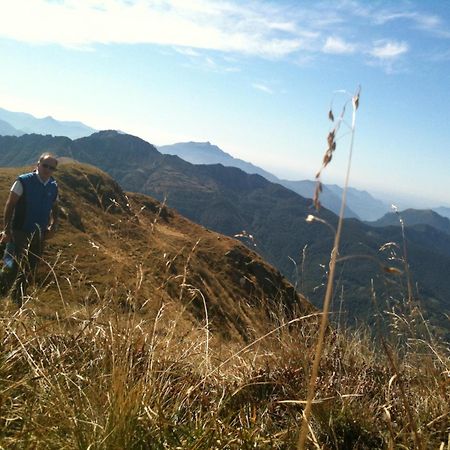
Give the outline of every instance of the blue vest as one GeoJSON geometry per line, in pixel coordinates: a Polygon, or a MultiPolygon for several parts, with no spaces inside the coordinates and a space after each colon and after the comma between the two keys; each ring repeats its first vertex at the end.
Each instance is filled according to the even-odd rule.
{"type": "Polygon", "coordinates": [[[45,185],[39,180],[36,172],[33,172],[21,175],[17,178],[21,182],[23,189],[23,193],[15,207],[13,223],[13,230],[20,230],[26,232],[33,232],[39,229],[44,232],[48,225],[51,211],[58,194],[58,189],[56,181],[51,177],[45,185]]]}

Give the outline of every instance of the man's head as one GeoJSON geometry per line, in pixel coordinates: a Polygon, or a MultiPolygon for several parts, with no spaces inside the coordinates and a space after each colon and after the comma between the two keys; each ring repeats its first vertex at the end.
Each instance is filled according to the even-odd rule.
{"type": "Polygon", "coordinates": [[[52,153],[46,152],[40,156],[38,162],[37,169],[39,176],[43,181],[47,181],[56,169],[58,164],[56,157],[52,153]]]}

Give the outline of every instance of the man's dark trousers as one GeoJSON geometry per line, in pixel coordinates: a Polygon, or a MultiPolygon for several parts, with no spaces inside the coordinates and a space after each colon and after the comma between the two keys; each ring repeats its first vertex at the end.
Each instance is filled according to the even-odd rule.
{"type": "Polygon", "coordinates": [[[13,230],[13,238],[15,246],[15,262],[12,268],[3,270],[0,275],[1,291],[5,295],[10,289],[10,296],[12,300],[20,306],[22,305],[22,299],[26,292],[29,281],[34,278],[37,265],[42,256],[43,248],[43,240],[40,230],[30,233],[17,230],[13,230]]]}

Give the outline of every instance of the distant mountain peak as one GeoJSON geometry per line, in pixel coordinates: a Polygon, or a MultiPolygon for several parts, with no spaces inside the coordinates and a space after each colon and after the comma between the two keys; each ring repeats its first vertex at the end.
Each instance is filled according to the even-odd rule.
{"type": "Polygon", "coordinates": [[[209,141],[202,142],[198,141],[189,141],[185,142],[180,142],[173,144],[170,146],[163,146],[161,147],[182,146],[186,146],[204,149],[209,150],[215,150],[224,154],[225,154],[229,155],[221,149],[217,145],[213,144],[209,141]]]}
{"type": "Polygon", "coordinates": [[[376,221],[367,223],[373,226],[400,226],[400,217],[406,226],[413,226],[428,225],[445,233],[450,234],[450,219],[442,216],[432,209],[416,209],[411,208],[398,212],[399,213],[391,212],[387,213],[381,218],[376,221]]]}
{"type": "MultiPolygon", "coordinates": [[[[249,162],[234,157],[208,141],[204,142],[199,142],[191,141],[189,142],[182,142],[171,145],[165,145],[157,148],[163,153],[175,155],[193,164],[221,164],[228,167],[236,167],[249,174],[257,174],[272,182],[280,184],[295,192],[303,197],[312,199],[316,184],[315,182],[308,180],[293,181],[281,180],[271,173],[249,162]]],[[[347,197],[348,202],[345,211],[345,216],[349,218],[355,218],[376,219],[380,217],[388,210],[388,206],[371,196],[368,192],[350,188],[347,197]]],[[[326,185],[321,199],[324,207],[338,214],[341,206],[342,188],[337,185],[326,185]]]]}
{"type": "Polygon", "coordinates": [[[171,145],[166,145],[158,147],[159,151],[168,154],[175,155],[193,164],[221,164],[227,167],[235,167],[240,169],[249,174],[257,174],[265,178],[270,181],[279,182],[278,178],[272,174],[246,161],[234,157],[209,141],[201,142],[189,141],[191,142],[182,142],[171,145]]]}
{"type": "Polygon", "coordinates": [[[119,135],[123,135],[126,133],[122,133],[116,130],[111,129],[109,130],[101,130],[96,132],[91,135],[94,137],[115,137],[119,135]]]}
{"type": "Polygon", "coordinates": [[[439,214],[444,217],[446,217],[450,219],[450,209],[449,207],[441,206],[439,207],[432,208],[434,209],[432,210],[436,212],[439,214]]]}
{"type": "MultiPolygon", "coordinates": [[[[14,129],[19,130],[15,135],[31,134],[35,134],[59,136],[65,136],[71,139],[75,139],[88,136],[95,132],[96,130],[80,122],[74,121],[60,121],[49,115],[43,118],[37,118],[30,114],[21,112],[15,112],[0,108],[0,120],[4,122],[14,129]]],[[[0,130],[0,134],[7,135],[8,131],[4,125],[3,130],[0,130]]]]}
{"type": "Polygon", "coordinates": [[[23,131],[17,129],[5,121],[0,119],[0,135],[11,136],[19,136],[25,133],[21,132],[23,131]]]}

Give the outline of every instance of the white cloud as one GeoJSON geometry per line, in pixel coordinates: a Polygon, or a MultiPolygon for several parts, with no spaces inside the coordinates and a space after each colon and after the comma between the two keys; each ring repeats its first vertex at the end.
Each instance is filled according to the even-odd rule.
{"type": "Polygon", "coordinates": [[[375,42],[373,49],[370,52],[371,55],[379,59],[386,60],[392,60],[409,51],[409,47],[406,42],[386,41],[384,40],[375,42]]]}
{"type": "Polygon", "coordinates": [[[442,21],[438,16],[427,14],[422,14],[412,11],[392,11],[382,10],[373,14],[373,19],[376,24],[382,25],[386,23],[395,21],[399,20],[410,21],[418,27],[424,29],[432,31],[442,26],[442,21]]]}
{"type": "Polygon", "coordinates": [[[295,23],[291,22],[273,22],[268,24],[269,28],[276,30],[278,30],[292,33],[297,31],[297,28],[295,23]]]}
{"type": "Polygon", "coordinates": [[[410,3],[408,9],[399,6],[385,7],[356,0],[323,0],[319,2],[298,2],[294,0],[286,0],[278,2],[265,0],[0,0],[0,37],[36,44],[54,44],[80,50],[95,49],[96,44],[153,44],[174,48],[188,58],[204,61],[204,50],[221,52],[230,56],[248,55],[272,59],[284,58],[301,65],[310,64],[320,53],[335,54],[369,54],[378,61],[393,60],[409,51],[409,45],[390,36],[393,21],[407,21],[418,33],[427,34],[433,33],[435,37],[449,37],[448,28],[442,18],[434,14],[418,13],[410,3]],[[385,35],[387,40],[372,42],[375,36],[385,35]],[[341,36],[351,36],[351,42],[341,36]]]}
{"type": "Polygon", "coordinates": [[[418,12],[413,10],[404,10],[402,7],[389,9],[375,10],[371,14],[373,21],[376,25],[383,25],[389,22],[400,21],[409,22],[413,28],[420,30],[439,37],[446,38],[450,38],[450,33],[448,30],[448,25],[445,24],[442,18],[434,14],[430,14],[422,12],[418,12]]]}
{"type": "Polygon", "coordinates": [[[266,93],[268,94],[272,94],[274,93],[272,89],[271,89],[267,86],[261,83],[253,83],[252,86],[254,88],[261,91],[266,93]]]}
{"type": "Polygon", "coordinates": [[[214,58],[204,51],[200,52],[189,48],[184,49],[184,48],[175,47],[174,50],[187,58],[188,62],[184,62],[182,65],[205,71],[226,74],[237,73],[241,71],[239,67],[235,65],[236,61],[231,58],[214,58]]]}
{"type": "Polygon", "coordinates": [[[216,2],[204,0],[137,0],[133,2],[117,0],[68,0],[56,3],[43,0],[15,0],[2,7],[2,13],[0,17],[0,36],[20,41],[41,44],[53,43],[75,48],[87,48],[98,43],[106,44],[121,43],[131,44],[138,43],[147,43],[183,47],[193,49],[206,49],[249,54],[272,58],[283,57],[300,49],[303,41],[295,35],[285,33],[293,28],[292,24],[275,18],[271,23],[267,21],[263,11],[258,12],[248,7],[241,7],[229,2],[216,2]]]}
{"type": "Polygon", "coordinates": [[[187,47],[186,48],[182,47],[175,47],[175,50],[179,53],[186,56],[193,57],[200,57],[201,55],[199,52],[194,50],[194,49],[187,47]]]}
{"type": "Polygon", "coordinates": [[[327,53],[336,54],[347,54],[354,53],[356,49],[355,45],[347,42],[340,38],[336,37],[328,37],[323,47],[323,52],[327,53]]]}

